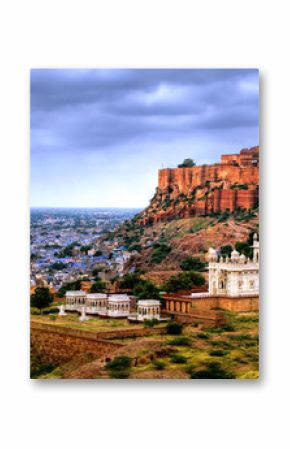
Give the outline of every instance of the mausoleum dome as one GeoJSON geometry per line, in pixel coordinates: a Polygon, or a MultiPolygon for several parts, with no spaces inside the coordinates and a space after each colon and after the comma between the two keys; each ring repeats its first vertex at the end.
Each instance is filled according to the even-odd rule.
{"type": "Polygon", "coordinates": [[[208,251],[209,262],[210,261],[214,261],[218,260],[218,254],[216,250],[214,248],[210,247],[208,251]]]}
{"type": "Polygon", "coordinates": [[[239,262],[241,263],[245,263],[246,261],[246,256],[243,254],[241,254],[239,258],[239,262]]]}
{"type": "Polygon", "coordinates": [[[231,260],[237,261],[239,258],[240,254],[237,250],[233,250],[231,253],[231,260]]]}

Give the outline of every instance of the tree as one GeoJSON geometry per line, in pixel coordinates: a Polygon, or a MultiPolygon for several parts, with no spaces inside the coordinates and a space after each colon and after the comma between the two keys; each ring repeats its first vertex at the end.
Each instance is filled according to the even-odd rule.
{"type": "Polygon", "coordinates": [[[93,283],[90,289],[90,293],[102,293],[106,290],[106,286],[105,282],[104,282],[100,280],[96,280],[94,284],[93,283]]]}
{"type": "Polygon", "coordinates": [[[139,273],[126,273],[120,282],[120,288],[123,289],[128,289],[132,290],[136,285],[142,281],[139,273]]]}
{"type": "Polygon", "coordinates": [[[189,257],[186,258],[181,262],[180,267],[183,271],[191,271],[189,270],[198,271],[203,271],[203,268],[204,270],[206,264],[203,262],[198,258],[194,258],[189,256],[189,257]]]}
{"type": "Polygon", "coordinates": [[[131,358],[125,355],[121,355],[108,362],[106,365],[106,369],[109,371],[110,375],[111,378],[120,379],[128,378],[129,375],[132,362],[131,358]]]}
{"type": "Polygon", "coordinates": [[[80,290],[81,286],[81,281],[79,280],[76,281],[67,283],[62,286],[58,291],[58,297],[62,298],[63,297],[64,297],[66,292],[69,291],[80,290]]]}
{"type": "Polygon", "coordinates": [[[235,248],[239,253],[243,254],[247,257],[253,258],[253,254],[252,241],[251,243],[247,242],[241,242],[239,241],[235,243],[235,248]]]}
{"type": "Polygon", "coordinates": [[[230,245],[223,245],[225,246],[221,246],[220,251],[222,257],[230,257],[231,255],[232,250],[233,252],[233,247],[230,245]]]}
{"type": "Polygon", "coordinates": [[[205,284],[205,280],[203,276],[199,273],[191,271],[181,272],[174,276],[170,277],[168,281],[164,285],[164,290],[170,293],[176,292],[180,290],[190,290],[196,286],[200,286],[205,284]]]}
{"type": "Polygon", "coordinates": [[[188,158],[186,159],[184,159],[183,163],[178,165],[178,168],[190,168],[196,165],[194,161],[192,159],[188,158]]]}
{"type": "Polygon", "coordinates": [[[181,323],[173,322],[169,322],[167,325],[167,333],[171,335],[179,335],[181,334],[183,329],[183,325],[181,323]]]}
{"type": "Polygon", "coordinates": [[[35,307],[39,309],[43,309],[49,306],[53,301],[53,297],[48,288],[43,287],[39,287],[37,288],[36,288],[34,293],[31,296],[31,307],[35,307]]]}
{"type": "Polygon", "coordinates": [[[139,298],[140,299],[160,299],[160,295],[159,290],[155,285],[154,283],[148,280],[140,280],[140,282],[134,287],[133,291],[133,295],[139,298]]]}

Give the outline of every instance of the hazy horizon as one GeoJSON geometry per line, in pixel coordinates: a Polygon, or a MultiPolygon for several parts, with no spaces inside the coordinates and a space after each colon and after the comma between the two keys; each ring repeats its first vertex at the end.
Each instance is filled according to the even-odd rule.
{"type": "Polygon", "coordinates": [[[148,205],[157,185],[158,168],[175,167],[186,158],[191,157],[199,164],[218,162],[221,154],[238,152],[242,148],[259,145],[259,75],[257,69],[87,69],[33,69],[31,73],[31,208],[125,208],[142,209],[148,205]]]}
{"type": "Polygon", "coordinates": [[[61,210],[73,210],[77,209],[84,210],[133,210],[135,211],[142,210],[142,208],[136,207],[95,207],[71,206],[65,207],[67,206],[59,206],[57,207],[53,206],[30,206],[30,210],[36,209],[49,210],[51,209],[56,210],[60,209],[61,210]]]}

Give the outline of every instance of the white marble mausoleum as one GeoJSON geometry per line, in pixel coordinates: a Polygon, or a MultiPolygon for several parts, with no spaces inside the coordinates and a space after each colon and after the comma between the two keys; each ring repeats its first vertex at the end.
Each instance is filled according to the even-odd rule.
{"type": "Polygon", "coordinates": [[[235,250],[231,251],[231,257],[218,257],[217,251],[212,248],[209,248],[209,264],[208,268],[209,272],[209,295],[223,295],[231,297],[235,296],[252,295],[259,295],[259,244],[257,234],[254,234],[253,241],[253,259],[251,260],[244,255],[235,250]]]}

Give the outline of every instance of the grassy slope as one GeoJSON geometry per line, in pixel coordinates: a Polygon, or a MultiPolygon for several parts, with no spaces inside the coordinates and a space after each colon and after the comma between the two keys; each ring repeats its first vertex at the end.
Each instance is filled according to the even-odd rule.
{"type": "MultiPolygon", "coordinates": [[[[126,346],[119,351],[119,355],[129,355],[133,361],[129,378],[190,378],[191,373],[204,369],[212,362],[217,362],[226,373],[232,373],[235,378],[248,379],[258,379],[259,371],[258,313],[238,314],[228,314],[228,317],[231,324],[231,330],[219,329],[202,329],[188,325],[184,330],[183,335],[188,338],[188,345],[182,346],[169,344],[176,337],[167,335],[154,335],[154,329],[149,337],[133,339],[127,339],[121,340],[126,346]],[[177,355],[184,357],[183,363],[175,363],[172,357],[177,355]]],[[[85,355],[75,359],[66,364],[57,367],[47,374],[41,374],[41,378],[109,378],[110,374],[106,369],[104,360],[88,360],[85,355]]]]}

